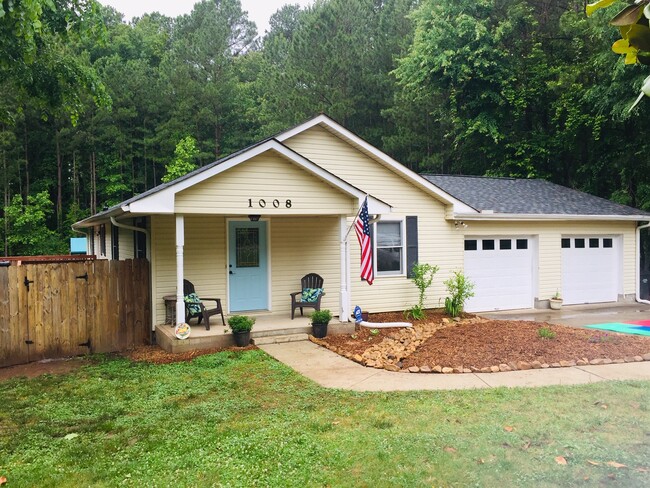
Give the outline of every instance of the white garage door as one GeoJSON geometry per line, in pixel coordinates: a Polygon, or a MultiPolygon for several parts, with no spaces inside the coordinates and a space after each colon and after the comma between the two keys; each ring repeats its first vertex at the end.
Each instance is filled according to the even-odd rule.
{"type": "Polygon", "coordinates": [[[565,304],[595,303],[617,301],[618,295],[619,267],[617,239],[609,237],[585,236],[578,237],[565,237],[561,239],[562,253],[562,293],[565,304]]]}
{"type": "Polygon", "coordinates": [[[486,237],[476,238],[466,237],[465,242],[465,274],[475,285],[474,291],[475,296],[469,299],[464,309],[469,312],[531,308],[533,304],[533,240],[528,237],[486,237]]]}

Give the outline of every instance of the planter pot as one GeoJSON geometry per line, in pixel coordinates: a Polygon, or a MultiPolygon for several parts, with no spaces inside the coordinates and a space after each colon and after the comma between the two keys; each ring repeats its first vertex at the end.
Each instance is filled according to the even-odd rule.
{"type": "Polygon", "coordinates": [[[549,300],[550,308],[554,310],[558,310],[561,309],[563,301],[562,299],[558,299],[552,298],[550,299],[549,300]]]}
{"type": "Polygon", "coordinates": [[[245,347],[249,345],[250,341],[250,335],[251,335],[250,331],[245,331],[247,332],[233,332],[235,343],[237,347],[245,347]]]}
{"type": "Polygon", "coordinates": [[[326,337],[328,324],[312,324],[312,329],[313,333],[312,335],[316,338],[322,338],[326,337]]]}

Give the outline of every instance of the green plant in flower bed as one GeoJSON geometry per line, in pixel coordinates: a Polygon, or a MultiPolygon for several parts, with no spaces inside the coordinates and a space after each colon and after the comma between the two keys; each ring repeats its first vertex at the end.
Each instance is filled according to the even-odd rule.
{"type": "Polygon", "coordinates": [[[189,362],[160,365],[132,362],[123,358],[97,355],[95,363],[69,374],[0,381],[0,477],[7,477],[7,487],[60,486],[220,486],[237,487],[374,486],[378,487],[485,486],[515,487],[600,486],[642,487],[648,485],[650,412],[650,388],[647,382],[601,382],[587,385],[538,388],[493,388],[481,390],[368,393],[322,388],[259,350],[204,355],[189,362]],[[555,459],[562,455],[568,464],[560,466],[555,459]],[[623,464],[626,468],[607,466],[608,461],[623,464]]]}
{"type": "Polygon", "coordinates": [[[444,283],[450,295],[445,300],[445,310],[447,314],[453,317],[458,317],[463,311],[465,302],[470,298],[474,296],[474,284],[460,271],[455,271],[452,277],[445,281],[444,283]]]}
{"type": "Polygon", "coordinates": [[[538,336],[543,339],[553,339],[556,337],[556,333],[548,327],[540,327],[537,332],[538,332],[538,336]]]}
{"type": "Polygon", "coordinates": [[[606,333],[597,333],[589,338],[587,342],[594,343],[616,343],[620,342],[620,337],[606,333]]]}

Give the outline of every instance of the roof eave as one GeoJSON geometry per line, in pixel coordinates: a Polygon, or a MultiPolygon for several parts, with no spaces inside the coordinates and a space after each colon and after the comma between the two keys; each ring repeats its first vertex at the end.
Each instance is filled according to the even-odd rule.
{"type": "Polygon", "coordinates": [[[581,221],[650,221],[650,215],[595,215],[573,214],[518,214],[496,213],[477,214],[461,213],[454,213],[451,220],[482,221],[581,221]]]}

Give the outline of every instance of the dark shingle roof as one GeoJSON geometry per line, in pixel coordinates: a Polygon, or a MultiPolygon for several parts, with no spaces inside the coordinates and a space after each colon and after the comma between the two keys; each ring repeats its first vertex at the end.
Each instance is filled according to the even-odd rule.
{"type": "Polygon", "coordinates": [[[539,179],[494,178],[473,176],[439,175],[421,174],[429,181],[457,199],[479,211],[492,210],[496,213],[517,214],[587,215],[598,215],[633,216],[646,215],[650,217],[650,213],[612,202],[608,200],[539,179]]]}

